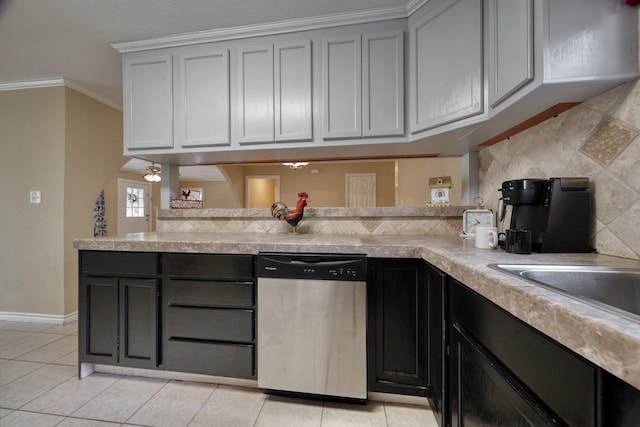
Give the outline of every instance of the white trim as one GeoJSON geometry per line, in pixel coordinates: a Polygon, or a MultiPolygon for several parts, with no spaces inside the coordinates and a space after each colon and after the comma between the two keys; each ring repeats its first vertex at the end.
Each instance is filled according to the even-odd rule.
{"type": "Polygon", "coordinates": [[[13,312],[0,312],[0,320],[22,322],[54,324],[66,324],[78,320],[78,311],[65,315],[57,315],[33,313],[13,312]]]}
{"type": "MultiPolygon", "coordinates": [[[[377,9],[296,19],[267,23],[208,30],[180,34],[138,41],[111,43],[112,47],[120,53],[124,53],[194,44],[214,42],[244,38],[288,33],[316,29],[373,22],[393,19],[404,18],[408,17],[408,9],[404,6],[377,9]]],[[[429,0],[412,0],[412,2],[425,3],[429,0]]]]}
{"type": "Polygon", "coordinates": [[[66,81],[61,77],[52,77],[38,80],[34,80],[16,81],[10,82],[0,83],[0,91],[27,89],[49,87],[64,86],[66,81]]]}
{"type": "Polygon", "coordinates": [[[78,83],[71,80],[60,77],[52,77],[35,80],[29,80],[0,83],[0,91],[4,91],[53,87],[57,87],[62,86],[70,88],[93,99],[117,110],[122,111],[122,106],[94,92],[78,83]]]}
{"type": "Polygon", "coordinates": [[[407,4],[407,17],[413,14],[414,13],[429,1],[430,0],[409,0],[407,4]]]}

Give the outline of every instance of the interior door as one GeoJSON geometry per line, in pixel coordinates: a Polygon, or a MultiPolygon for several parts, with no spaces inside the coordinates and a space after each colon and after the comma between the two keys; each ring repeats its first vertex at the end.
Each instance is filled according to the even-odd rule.
{"type": "Polygon", "coordinates": [[[151,231],[150,210],[151,196],[151,183],[122,179],[118,179],[118,235],[123,235],[129,233],[144,232],[151,231]]]}
{"type": "Polygon", "coordinates": [[[376,173],[353,173],[351,174],[346,174],[346,199],[345,203],[346,207],[376,207],[376,173]]]}
{"type": "Polygon", "coordinates": [[[270,208],[273,203],[280,200],[280,175],[273,175],[271,176],[246,176],[246,203],[245,207],[250,208],[270,208]]]}

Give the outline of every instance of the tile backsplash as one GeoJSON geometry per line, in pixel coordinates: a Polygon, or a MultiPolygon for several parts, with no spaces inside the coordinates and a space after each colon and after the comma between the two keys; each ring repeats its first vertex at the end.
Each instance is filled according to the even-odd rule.
{"type": "Polygon", "coordinates": [[[504,181],[512,179],[581,176],[589,177],[594,192],[592,244],[599,253],[640,260],[640,136],[640,80],[634,80],[587,101],[559,115],[485,149],[480,152],[480,192],[489,208],[497,209],[499,194],[497,190],[504,181]]]}

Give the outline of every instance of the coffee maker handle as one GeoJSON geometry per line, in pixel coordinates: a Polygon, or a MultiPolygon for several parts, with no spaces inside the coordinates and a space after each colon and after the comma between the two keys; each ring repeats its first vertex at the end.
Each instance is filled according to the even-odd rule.
{"type": "Polygon", "coordinates": [[[506,206],[502,198],[499,199],[498,212],[498,221],[501,222],[503,221],[506,213],[506,206]]]}

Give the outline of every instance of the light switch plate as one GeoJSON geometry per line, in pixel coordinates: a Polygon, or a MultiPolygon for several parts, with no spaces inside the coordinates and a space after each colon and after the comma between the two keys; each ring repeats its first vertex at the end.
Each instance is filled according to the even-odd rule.
{"type": "Polygon", "coordinates": [[[38,204],[41,203],[41,191],[39,190],[33,190],[35,191],[30,191],[30,203],[34,204],[38,204]]]}

